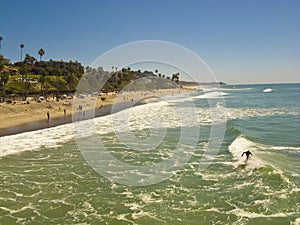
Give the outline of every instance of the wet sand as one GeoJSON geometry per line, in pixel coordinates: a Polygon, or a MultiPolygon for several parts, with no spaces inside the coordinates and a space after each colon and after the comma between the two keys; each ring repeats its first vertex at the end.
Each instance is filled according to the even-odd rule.
{"type": "Polygon", "coordinates": [[[9,105],[5,103],[0,103],[0,136],[12,135],[19,133],[43,129],[69,123],[76,121],[76,119],[79,114],[84,112],[87,116],[82,119],[89,119],[87,115],[92,115],[96,117],[112,114],[112,106],[114,112],[145,103],[142,101],[136,101],[136,99],[142,99],[156,97],[176,93],[180,93],[180,91],[189,92],[192,90],[186,89],[187,90],[177,89],[163,89],[152,92],[140,92],[128,93],[118,96],[113,93],[108,94],[105,101],[101,101],[100,97],[89,97],[93,100],[87,100],[89,99],[82,100],[83,104],[83,109],[81,110],[73,109],[73,100],[65,100],[57,102],[53,100],[41,103],[33,102],[29,104],[25,104],[24,102],[20,102],[14,105],[9,105]],[[50,121],[47,120],[47,112],[50,112],[50,121]],[[70,102],[72,105],[65,105],[66,102],[70,102]],[[94,107],[86,102],[94,103],[94,107]],[[64,114],[64,110],[66,110],[66,114],[64,114]]]}
{"type": "MultiPolygon", "coordinates": [[[[52,127],[69,123],[73,123],[73,115],[75,118],[77,117],[72,114],[68,114],[70,115],[51,118],[48,122],[47,119],[32,121],[17,125],[5,128],[0,128],[0,136],[3,136],[16,134],[24,132],[32,131],[52,127]]],[[[107,104],[100,108],[95,109],[91,114],[94,114],[96,118],[97,117],[103,116],[111,114],[111,112],[113,104],[107,104]]],[[[117,103],[121,106],[117,108],[121,109],[120,110],[130,107],[132,105],[131,102],[125,102],[123,103],[117,103]]],[[[85,117],[84,119],[90,119],[89,117],[85,117]]],[[[86,112],[87,116],[91,113],[86,112]]],[[[138,103],[141,104],[143,103],[138,103]]]]}

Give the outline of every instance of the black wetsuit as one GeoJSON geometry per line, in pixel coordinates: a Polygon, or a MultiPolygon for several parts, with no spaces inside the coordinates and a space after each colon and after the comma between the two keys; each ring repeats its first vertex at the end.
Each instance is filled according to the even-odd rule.
{"type": "Polygon", "coordinates": [[[248,160],[249,156],[253,154],[248,150],[248,151],[243,152],[241,157],[243,157],[244,154],[246,154],[246,160],[248,160]]]}

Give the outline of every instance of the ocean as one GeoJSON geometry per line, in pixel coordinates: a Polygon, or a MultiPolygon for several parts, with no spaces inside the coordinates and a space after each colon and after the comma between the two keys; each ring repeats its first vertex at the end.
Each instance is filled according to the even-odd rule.
{"type": "Polygon", "coordinates": [[[300,224],[300,93],[300,84],[269,84],[267,85],[229,85],[218,87],[203,87],[199,90],[190,94],[180,93],[161,99],[148,99],[148,104],[139,105],[110,115],[36,131],[0,137],[0,224],[137,224],[195,224],[199,225],[214,224],[285,225],[300,224]],[[253,154],[245,164],[241,154],[248,149],[253,154]]]}

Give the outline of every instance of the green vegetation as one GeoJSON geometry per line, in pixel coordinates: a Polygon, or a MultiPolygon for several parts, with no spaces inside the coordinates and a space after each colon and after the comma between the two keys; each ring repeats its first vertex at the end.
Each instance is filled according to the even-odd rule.
{"type": "MultiPolygon", "coordinates": [[[[39,61],[34,57],[27,53],[23,60],[23,54],[24,44],[20,44],[20,62],[11,63],[9,59],[0,54],[0,97],[0,101],[5,101],[6,96],[22,96],[24,100],[29,95],[37,94],[44,95],[54,94],[58,95],[62,93],[75,92],[80,81],[81,83],[80,87],[86,90],[84,91],[99,92],[119,91],[125,88],[129,90],[168,88],[176,87],[179,82],[179,73],[175,74],[171,77],[160,74],[156,68],[155,73],[147,71],[141,72],[140,70],[134,71],[129,68],[123,68],[119,71],[117,67],[112,66],[112,72],[104,71],[102,67],[96,68],[86,67],[85,70],[79,61],[58,61],[56,60],[42,61],[42,57],[46,54],[45,50],[41,48],[37,52],[40,58],[39,61]],[[157,77],[157,79],[152,78],[157,77]]],[[[0,35],[0,52],[1,54],[1,42],[4,38],[0,35]]]]}
{"type": "MultiPolygon", "coordinates": [[[[22,62],[18,62],[11,64],[10,60],[5,58],[0,54],[0,95],[3,101],[6,96],[11,94],[16,95],[23,96],[24,100],[29,94],[39,94],[43,95],[52,94],[58,94],[64,92],[74,92],[79,81],[84,71],[83,67],[79,62],[49,61],[37,61],[33,56],[26,54],[24,59],[22,62]]],[[[39,49],[40,59],[45,52],[43,49],[39,49]]],[[[22,59],[22,52],[21,57],[22,59]]]]}
{"type": "Polygon", "coordinates": [[[111,72],[104,71],[102,67],[96,68],[98,69],[87,67],[84,75],[81,79],[80,89],[83,89],[78,91],[83,93],[88,92],[90,93],[95,92],[99,92],[100,87],[102,92],[118,91],[122,90],[123,91],[151,90],[155,89],[168,88],[174,88],[178,86],[179,80],[179,74],[173,75],[172,79],[168,76],[167,79],[159,77],[151,71],[145,71],[141,72],[140,70],[134,71],[129,68],[123,68],[119,70],[115,67],[112,68],[116,70],[111,72]]]}

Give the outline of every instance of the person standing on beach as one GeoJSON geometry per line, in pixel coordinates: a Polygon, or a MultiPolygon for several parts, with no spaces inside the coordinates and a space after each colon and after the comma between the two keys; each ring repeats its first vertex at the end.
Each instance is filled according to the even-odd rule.
{"type": "Polygon", "coordinates": [[[50,118],[50,114],[48,110],[47,115],[47,122],[49,122],[50,118]]]}
{"type": "Polygon", "coordinates": [[[64,109],[64,117],[66,117],[66,109],[64,109]]]}

